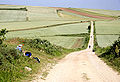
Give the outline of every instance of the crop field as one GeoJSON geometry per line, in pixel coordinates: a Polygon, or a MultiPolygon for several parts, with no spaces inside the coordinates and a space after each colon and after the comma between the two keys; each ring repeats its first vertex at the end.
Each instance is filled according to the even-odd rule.
{"type": "Polygon", "coordinates": [[[16,10],[0,10],[0,22],[13,21],[26,21],[26,11],[16,10]]]}
{"type": "Polygon", "coordinates": [[[113,16],[120,16],[120,10],[109,10],[97,9],[84,9],[83,7],[83,10],[92,12],[101,14],[113,16]]]}
{"type": "Polygon", "coordinates": [[[96,31],[97,37],[97,41],[99,46],[102,47],[106,47],[110,45],[112,45],[113,42],[118,39],[118,37],[120,33],[120,21],[116,20],[112,21],[97,21],[95,24],[96,31]]]}
{"type": "Polygon", "coordinates": [[[0,23],[0,27],[1,29],[6,28],[8,30],[14,30],[19,29],[23,29],[26,28],[24,29],[29,28],[40,27],[45,26],[57,24],[66,23],[73,22],[77,22],[75,21],[31,21],[29,22],[10,22],[4,23],[0,23]]]}
{"type": "Polygon", "coordinates": [[[28,11],[28,14],[29,20],[33,21],[38,20],[36,21],[41,20],[63,20],[57,15],[56,10],[57,9],[46,7],[27,7],[28,11]]]}
{"type": "MultiPolygon", "coordinates": [[[[84,9],[76,8],[70,8],[70,9],[78,11],[85,13],[87,13],[93,15],[100,16],[109,17],[113,17],[113,15],[109,15],[107,14],[96,12],[88,11],[84,9]]],[[[116,17],[115,15],[114,17],[116,17]]],[[[114,12],[114,11],[113,10],[113,12],[114,12]]]]}
{"type": "Polygon", "coordinates": [[[7,20],[12,19],[9,21],[15,21],[13,22],[8,22],[2,20],[0,24],[0,29],[6,28],[8,30],[15,30],[24,29],[21,31],[9,32],[7,35],[7,39],[12,38],[20,37],[21,38],[40,38],[45,39],[56,45],[58,45],[67,48],[73,48],[77,47],[75,46],[76,44],[78,48],[79,46],[80,48],[83,42],[83,38],[79,37],[72,37],[54,36],[54,35],[71,34],[75,34],[88,33],[88,31],[87,29],[89,25],[89,23],[85,23],[69,24],[59,26],[55,26],[47,28],[31,29],[32,28],[47,26],[52,25],[67,23],[78,22],[82,20],[71,19],[65,18],[60,17],[58,14],[56,9],[54,8],[47,7],[29,6],[24,6],[6,5],[0,5],[0,8],[21,8],[26,7],[28,11],[24,14],[19,13],[21,12],[16,11],[14,12],[10,10],[8,12],[7,10],[1,13],[1,15],[0,15],[2,19],[7,20]],[[16,22],[20,19],[19,18],[15,16],[19,16],[24,17],[24,15],[26,19],[26,16],[28,21],[26,21],[16,22]],[[11,19],[9,16],[10,13],[12,13],[11,15],[11,19]],[[14,18],[14,17],[18,18],[16,21],[14,18]],[[30,29],[28,30],[23,30],[25,29],[30,29]],[[5,17],[7,18],[4,18],[5,17]]]}
{"type": "Polygon", "coordinates": [[[26,37],[24,38],[31,37],[32,38],[37,37],[35,38],[42,36],[58,35],[65,34],[74,34],[87,33],[88,31],[87,32],[87,28],[89,24],[90,23],[78,23],[80,24],[75,24],[65,25],[53,27],[45,28],[38,29],[32,30],[28,30],[22,31],[12,32],[8,33],[8,38],[19,37],[23,37],[21,38],[26,37]]]}
{"type": "Polygon", "coordinates": [[[98,21],[95,23],[96,31],[97,34],[120,34],[120,21],[118,20],[114,21],[99,21],[98,23],[98,21]]]}
{"type": "Polygon", "coordinates": [[[72,45],[76,44],[74,43],[78,41],[80,42],[78,47],[81,47],[83,42],[83,38],[82,40],[81,37],[67,37],[53,36],[55,35],[70,34],[76,34],[87,33],[88,31],[87,32],[87,28],[89,24],[90,23],[78,23],[80,24],[75,24],[65,25],[53,27],[45,28],[37,29],[33,30],[17,31],[13,32],[9,32],[7,35],[7,39],[12,38],[20,37],[21,38],[32,38],[32,39],[36,38],[40,38],[45,39],[49,41],[50,41],[50,42],[63,47],[68,48],[74,48],[76,47],[72,45]],[[78,40],[79,39],[81,40],[78,40]]]}
{"type": "Polygon", "coordinates": [[[113,42],[118,39],[119,35],[97,35],[97,41],[99,46],[102,47],[106,47],[112,45],[113,42]]]}
{"type": "Polygon", "coordinates": [[[71,49],[72,48],[78,48],[82,47],[83,44],[82,44],[84,40],[84,38],[80,37],[70,37],[58,36],[54,36],[52,37],[41,37],[39,38],[44,39],[49,41],[53,44],[54,44],[58,46],[61,46],[65,48],[71,49]],[[72,46],[77,42],[78,38],[79,40],[80,45],[76,47],[72,46]]]}
{"type": "Polygon", "coordinates": [[[98,20],[100,19],[90,17],[79,15],[77,14],[64,11],[59,11],[59,15],[64,18],[69,18],[82,20],[98,20]]]}

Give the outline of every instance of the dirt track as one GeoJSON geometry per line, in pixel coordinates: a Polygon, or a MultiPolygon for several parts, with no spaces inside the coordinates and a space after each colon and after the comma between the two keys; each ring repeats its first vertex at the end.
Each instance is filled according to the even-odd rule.
{"type": "Polygon", "coordinates": [[[115,72],[109,67],[101,60],[96,56],[94,52],[92,52],[93,46],[93,22],[91,22],[92,24],[91,23],[92,28],[90,36],[91,36],[89,43],[90,47],[91,45],[90,49],[88,45],[88,48],[85,50],[71,53],[68,55],[63,59],[52,69],[51,70],[48,75],[46,79],[47,80],[44,80],[40,79],[39,75],[38,74],[38,79],[31,81],[34,82],[120,82],[120,75],[117,74],[117,72],[115,72]]]}
{"type": "Polygon", "coordinates": [[[65,8],[58,8],[56,9],[61,9],[61,10],[73,13],[80,15],[86,16],[89,17],[102,19],[114,20],[116,18],[109,17],[99,16],[86,13],[80,12],[81,11],[76,11],[71,9],[65,8]]]}

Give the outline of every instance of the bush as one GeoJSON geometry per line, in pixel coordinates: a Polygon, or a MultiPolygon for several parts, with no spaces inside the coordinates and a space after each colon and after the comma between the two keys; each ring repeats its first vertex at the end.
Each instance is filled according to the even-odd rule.
{"type": "Polygon", "coordinates": [[[48,54],[55,56],[60,55],[62,54],[61,49],[61,48],[55,45],[52,45],[49,41],[45,40],[37,39],[25,39],[23,43],[23,44],[27,45],[32,48],[37,48],[35,49],[41,50],[47,53],[48,54]]]}
{"type": "Polygon", "coordinates": [[[26,75],[24,69],[25,66],[32,66],[33,63],[28,62],[31,61],[35,61],[30,59],[30,58],[23,56],[23,54],[14,48],[15,47],[4,45],[6,44],[2,44],[1,46],[0,44],[0,81],[3,82],[12,82],[16,81],[22,77],[26,75]],[[21,69],[23,72],[20,72],[21,69]]]}
{"type": "Polygon", "coordinates": [[[2,29],[1,31],[0,29],[0,46],[2,44],[4,39],[6,38],[5,35],[8,31],[6,29],[2,29]]]}
{"type": "Polygon", "coordinates": [[[120,38],[119,36],[118,40],[115,41],[112,46],[109,46],[105,48],[100,48],[100,50],[96,49],[96,53],[98,50],[100,54],[99,57],[105,59],[107,64],[111,65],[111,66],[120,72],[120,38]],[[101,51],[101,52],[100,53],[100,51],[101,51]]]}

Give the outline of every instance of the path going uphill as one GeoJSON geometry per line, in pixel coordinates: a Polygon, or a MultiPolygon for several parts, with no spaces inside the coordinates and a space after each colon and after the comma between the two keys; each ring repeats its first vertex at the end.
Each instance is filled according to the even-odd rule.
{"type": "Polygon", "coordinates": [[[93,23],[91,20],[91,30],[89,44],[88,43],[88,48],[84,50],[76,52],[71,53],[61,60],[60,61],[57,65],[52,68],[54,69],[51,69],[48,75],[45,80],[40,79],[39,75],[38,74],[38,79],[31,81],[34,82],[120,82],[120,75],[117,74],[117,72],[115,72],[109,67],[101,60],[96,56],[94,52],[92,52],[93,48],[93,43],[94,39],[93,32],[94,28],[93,27],[93,23]]]}

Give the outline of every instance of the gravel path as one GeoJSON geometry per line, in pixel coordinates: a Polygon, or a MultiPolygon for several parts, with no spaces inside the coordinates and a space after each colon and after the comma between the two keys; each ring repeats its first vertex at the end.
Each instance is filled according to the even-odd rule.
{"type": "Polygon", "coordinates": [[[96,56],[94,52],[92,52],[93,46],[93,23],[91,20],[91,24],[92,28],[90,36],[91,36],[89,43],[88,48],[85,50],[80,51],[71,53],[61,60],[60,61],[57,65],[52,68],[54,69],[51,69],[46,79],[46,80],[39,79],[39,75],[38,74],[38,79],[37,79],[31,82],[120,82],[120,75],[116,74],[118,73],[114,71],[109,67],[101,60],[96,56]],[[89,49],[89,45],[91,46],[89,49]]]}

